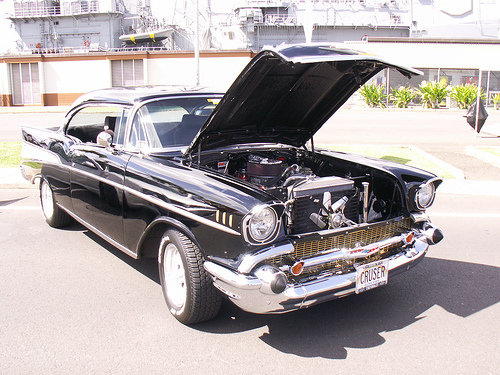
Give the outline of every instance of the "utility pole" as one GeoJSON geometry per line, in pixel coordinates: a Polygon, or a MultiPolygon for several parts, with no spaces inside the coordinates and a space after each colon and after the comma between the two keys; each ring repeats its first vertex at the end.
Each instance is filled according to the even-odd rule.
{"type": "Polygon", "coordinates": [[[195,21],[195,29],[194,54],[195,60],[196,80],[196,86],[199,86],[200,82],[200,65],[199,44],[199,0],[196,0],[195,3],[196,7],[195,12],[196,10],[195,21]]]}

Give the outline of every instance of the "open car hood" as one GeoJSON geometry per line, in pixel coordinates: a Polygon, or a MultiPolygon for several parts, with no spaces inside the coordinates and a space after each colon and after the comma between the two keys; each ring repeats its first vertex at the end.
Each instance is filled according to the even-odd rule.
{"type": "Polygon", "coordinates": [[[374,56],[355,51],[336,48],[326,45],[301,45],[287,46],[274,50],[264,50],[255,56],[244,69],[228,90],[189,147],[187,153],[238,144],[265,143],[279,143],[302,147],[347,100],[355,91],[377,73],[388,67],[396,69],[408,78],[422,73],[410,68],[394,65],[374,56]]]}

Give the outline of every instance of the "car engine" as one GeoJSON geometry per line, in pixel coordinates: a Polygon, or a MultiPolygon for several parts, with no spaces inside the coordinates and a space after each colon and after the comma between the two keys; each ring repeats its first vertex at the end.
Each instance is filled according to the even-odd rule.
{"type": "Polygon", "coordinates": [[[318,176],[313,171],[303,160],[284,156],[272,157],[256,154],[237,154],[217,163],[218,171],[246,181],[259,187],[280,200],[286,202],[287,230],[288,234],[297,234],[328,229],[333,229],[352,226],[365,220],[363,210],[363,196],[367,194],[361,189],[355,186],[355,181],[349,178],[334,176],[318,176]]]}

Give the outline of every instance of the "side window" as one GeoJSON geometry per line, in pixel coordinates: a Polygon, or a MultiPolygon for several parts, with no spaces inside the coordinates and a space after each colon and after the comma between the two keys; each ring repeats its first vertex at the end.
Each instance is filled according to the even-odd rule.
{"type": "Polygon", "coordinates": [[[138,111],[133,121],[130,135],[129,140],[129,144],[134,148],[138,149],[142,149],[147,148],[147,141],[145,133],[143,124],[144,120],[143,116],[140,111],[138,111]]]}
{"type": "Polygon", "coordinates": [[[162,146],[155,127],[154,118],[154,113],[149,112],[148,106],[142,106],[136,113],[132,125],[131,132],[129,138],[129,145],[137,149],[159,148],[162,146]]]}
{"type": "Polygon", "coordinates": [[[92,105],[85,107],[72,116],[66,129],[66,134],[77,138],[84,142],[96,143],[97,136],[100,132],[105,131],[109,133],[113,136],[113,142],[120,144],[119,139],[121,134],[123,140],[123,135],[125,123],[127,115],[127,109],[121,107],[92,105]]]}
{"type": "Polygon", "coordinates": [[[117,122],[115,128],[113,142],[119,145],[124,145],[125,137],[126,125],[128,117],[129,111],[128,109],[123,109],[122,111],[121,118],[116,120],[118,121],[117,122]]]}
{"type": "Polygon", "coordinates": [[[155,101],[142,106],[137,113],[134,123],[140,118],[145,135],[149,142],[150,148],[159,148],[177,145],[175,139],[179,137],[175,133],[183,133],[179,128],[184,116],[189,115],[186,109],[180,106],[163,101],[155,101]]]}

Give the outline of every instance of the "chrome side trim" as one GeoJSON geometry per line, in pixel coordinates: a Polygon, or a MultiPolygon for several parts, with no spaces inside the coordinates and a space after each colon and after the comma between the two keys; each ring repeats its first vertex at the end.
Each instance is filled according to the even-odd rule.
{"type": "Polygon", "coordinates": [[[256,253],[254,254],[248,254],[244,256],[238,268],[238,272],[245,274],[249,273],[256,265],[266,259],[281,255],[293,253],[295,247],[290,243],[272,247],[256,253]]]}
{"type": "Polygon", "coordinates": [[[71,211],[67,209],[58,203],[56,203],[58,207],[62,209],[69,215],[81,224],[106,241],[117,248],[135,259],[139,259],[138,258],[137,254],[129,249],[123,245],[114,240],[87,222],[71,211]]]}
{"type": "Polygon", "coordinates": [[[166,202],[160,199],[143,193],[121,184],[110,180],[71,166],[67,166],[68,169],[105,183],[134,195],[156,205],[166,209],[166,210],[174,212],[180,215],[209,226],[233,235],[240,236],[240,233],[232,229],[195,214],[177,206],[166,202]]]}
{"type": "Polygon", "coordinates": [[[240,233],[232,229],[192,213],[174,205],[163,201],[161,199],[144,194],[123,185],[123,189],[128,192],[152,203],[183,216],[206,225],[225,232],[233,235],[240,236],[240,233]]]}

